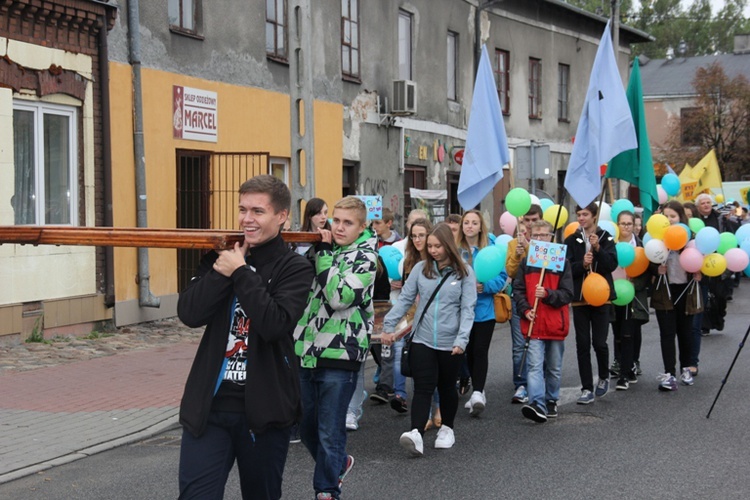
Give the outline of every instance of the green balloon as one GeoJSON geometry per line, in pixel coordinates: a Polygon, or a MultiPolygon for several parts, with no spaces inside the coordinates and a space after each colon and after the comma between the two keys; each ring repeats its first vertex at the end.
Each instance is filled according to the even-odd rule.
{"type": "Polygon", "coordinates": [[[696,233],[705,227],[705,223],[700,219],[696,218],[690,218],[688,224],[688,225],[690,229],[693,233],[696,233]]]}
{"type": "Polygon", "coordinates": [[[625,279],[619,279],[614,281],[614,285],[616,297],[612,302],[616,305],[620,306],[624,306],[628,304],[633,301],[635,293],[634,286],[629,280],[625,279]]]}
{"type": "Polygon", "coordinates": [[[716,253],[723,255],[730,249],[738,247],[738,242],[736,236],[733,234],[728,232],[724,232],[720,234],[720,242],[716,253]]]}
{"type": "Polygon", "coordinates": [[[513,188],[507,195],[505,200],[506,210],[516,217],[522,217],[527,213],[531,205],[531,197],[527,190],[520,188],[513,188]]]}

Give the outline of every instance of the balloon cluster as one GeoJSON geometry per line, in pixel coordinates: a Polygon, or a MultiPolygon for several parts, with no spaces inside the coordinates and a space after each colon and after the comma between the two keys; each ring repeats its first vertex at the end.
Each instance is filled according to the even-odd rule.
{"type": "Polygon", "coordinates": [[[646,225],[648,233],[644,239],[646,258],[656,264],[665,264],[670,251],[681,251],[679,259],[680,265],[686,272],[693,273],[700,272],[709,277],[719,276],[728,269],[732,272],[744,272],[750,276],[750,226],[740,228],[736,235],[729,232],[720,233],[714,227],[706,226],[699,218],[692,218],[685,224],[670,225],[669,220],[663,214],[654,214],[649,219],[646,225]],[[748,242],[744,249],[737,246],[746,239],[748,242]],[[696,238],[690,239],[694,232],[696,238]]]}

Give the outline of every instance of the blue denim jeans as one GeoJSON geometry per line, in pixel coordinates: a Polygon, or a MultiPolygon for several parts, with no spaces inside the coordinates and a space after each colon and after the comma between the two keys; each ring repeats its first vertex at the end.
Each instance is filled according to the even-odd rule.
{"type": "Polygon", "coordinates": [[[517,312],[516,302],[512,300],[512,317],[510,322],[512,338],[513,379],[514,387],[516,390],[521,386],[527,386],[528,361],[524,363],[523,370],[521,370],[521,361],[523,354],[525,340],[521,330],[520,317],[517,312]]]}
{"type": "Polygon", "coordinates": [[[351,399],[349,403],[347,412],[355,415],[358,419],[362,417],[363,413],[363,404],[367,394],[366,390],[364,389],[365,377],[365,363],[362,363],[360,370],[357,375],[357,383],[351,399]]]}
{"type": "Polygon", "coordinates": [[[359,371],[354,371],[326,368],[300,368],[300,382],[303,416],[300,426],[300,437],[315,461],[313,484],[315,493],[328,492],[335,498],[340,498],[339,476],[344,470],[346,459],[346,411],[356,386],[359,371]]]}
{"type": "Polygon", "coordinates": [[[393,344],[392,348],[394,353],[393,382],[393,387],[395,395],[401,396],[403,399],[407,399],[406,386],[406,377],[401,372],[401,353],[405,342],[403,338],[393,344]]]}
{"type": "Polygon", "coordinates": [[[535,404],[547,412],[546,401],[559,401],[562,363],[564,350],[564,341],[558,341],[531,339],[527,355],[528,365],[528,392],[529,402],[535,404]]]}
{"type": "MultiPolygon", "coordinates": [[[[699,358],[701,347],[702,336],[703,312],[693,316],[691,352],[690,366],[698,367],[699,363],[699,358]]],[[[703,306],[705,307],[708,297],[708,280],[701,280],[700,285],[701,301],[703,306]]]]}

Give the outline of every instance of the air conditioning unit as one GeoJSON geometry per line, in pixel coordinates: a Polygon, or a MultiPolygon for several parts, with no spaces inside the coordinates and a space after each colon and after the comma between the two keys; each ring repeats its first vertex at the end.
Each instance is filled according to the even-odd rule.
{"type": "Polygon", "coordinates": [[[408,80],[395,80],[393,83],[393,93],[391,114],[408,115],[416,114],[417,108],[417,87],[415,82],[408,80]]]}

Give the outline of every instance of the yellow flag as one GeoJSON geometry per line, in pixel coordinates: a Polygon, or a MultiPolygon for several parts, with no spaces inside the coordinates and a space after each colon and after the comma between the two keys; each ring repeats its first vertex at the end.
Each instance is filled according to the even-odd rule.
{"type": "Polygon", "coordinates": [[[694,191],[697,185],[697,181],[693,180],[692,175],[693,168],[687,162],[678,177],[681,182],[681,189],[677,199],[682,202],[691,201],[695,198],[696,194],[694,191]]]}
{"type": "Polygon", "coordinates": [[[710,188],[722,189],[722,180],[715,151],[712,149],[709,153],[700,160],[693,168],[691,174],[692,179],[699,181],[695,191],[698,193],[710,188]]]}
{"type": "Polygon", "coordinates": [[[693,167],[692,167],[687,163],[686,163],[683,169],[679,175],[680,176],[678,176],[681,182],[688,182],[692,181],[692,173],[693,167]]]}

